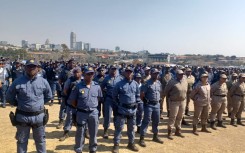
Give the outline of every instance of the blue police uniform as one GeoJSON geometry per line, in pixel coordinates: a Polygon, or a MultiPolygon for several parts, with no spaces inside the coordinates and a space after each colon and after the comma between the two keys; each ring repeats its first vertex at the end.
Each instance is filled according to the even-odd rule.
{"type": "MultiPolygon", "coordinates": [[[[108,129],[110,126],[111,116],[112,110],[114,114],[115,105],[113,102],[112,95],[114,88],[117,83],[122,80],[122,77],[119,75],[115,76],[115,78],[110,75],[109,75],[107,76],[106,76],[101,85],[102,90],[106,89],[104,105],[104,110],[105,114],[104,119],[104,123],[103,125],[104,129],[108,129]]],[[[115,122],[115,117],[113,121],[115,122]]],[[[112,115],[114,116],[116,115],[112,115]]]]}
{"type": "Polygon", "coordinates": [[[129,144],[133,144],[135,138],[134,127],[136,124],[136,117],[137,103],[140,102],[140,92],[138,83],[134,80],[130,81],[125,78],[121,81],[117,83],[113,90],[113,98],[114,102],[117,106],[117,111],[115,125],[114,141],[114,145],[118,145],[120,142],[120,138],[126,119],[127,121],[127,132],[129,140],[129,144]]]}
{"type": "Polygon", "coordinates": [[[160,93],[162,89],[162,87],[160,81],[153,82],[153,81],[154,80],[150,79],[142,86],[141,91],[142,92],[145,94],[145,98],[147,101],[144,105],[144,115],[141,127],[140,135],[143,136],[145,135],[149,124],[152,119],[152,130],[154,134],[157,134],[158,132],[158,126],[160,119],[160,102],[159,104],[160,98],[160,93]]]}
{"type": "MultiPolygon", "coordinates": [[[[98,83],[100,85],[101,85],[105,77],[104,75],[96,75],[96,77],[92,80],[98,83]]],[[[101,116],[101,110],[104,117],[104,106],[102,106],[104,101],[104,99],[102,99],[99,103],[98,105],[99,117],[101,116]]],[[[103,68],[99,68],[97,71],[101,70],[103,68]]]]}
{"type": "MultiPolygon", "coordinates": [[[[137,127],[141,127],[142,123],[143,114],[144,110],[144,106],[143,108],[144,105],[142,100],[141,99],[138,103],[136,114],[136,123],[137,127]]],[[[140,82],[139,86],[139,90],[141,90],[142,85],[140,82]]],[[[139,130],[136,131],[139,132],[139,130]]]]}
{"type": "MultiPolygon", "coordinates": [[[[57,128],[61,128],[62,125],[66,115],[66,99],[64,94],[62,92],[62,101],[60,106],[59,117],[60,121],[59,122],[59,126],[58,124],[57,128]]],[[[72,69],[69,69],[71,70],[65,68],[60,74],[59,77],[59,79],[62,84],[61,83],[62,89],[63,89],[65,81],[72,76],[73,76],[72,69]]]]}
{"type": "Polygon", "coordinates": [[[97,149],[97,141],[98,123],[99,121],[98,116],[98,112],[97,108],[98,104],[98,97],[103,97],[102,92],[100,87],[96,82],[92,81],[90,88],[87,87],[85,81],[81,81],[81,82],[77,84],[74,90],[73,89],[69,98],[69,101],[73,101],[76,100],[77,102],[77,117],[76,115],[77,129],[75,139],[75,143],[74,150],[79,153],[82,152],[83,146],[84,148],[85,132],[86,124],[88,124],[90,138],[89,139],[89,150],[92,151],[96,151],[97,149]]]}
{"type": "Polygon", "coordinates": [[[42,153],[46,152],[45,128],[43,124],[44,114],[44,104],[48,102],[52,97],[52,93],[50,87],[48,83],[45,79],[36,76],[34,79],[30,79],[27,75],[25,75],[15,80],[8,90],[6,96],[6,100],[12,105],[17,106],[16,115],[16,121],[20,123],[16,126],[17,128],[16,138],[17,140],[17,153],[27,153],[27,148],[30,131],[32,127],[34,141],[35,141],[37,152],[42,153]]]}
{"type": "Polygon", "coordinates": [[[5,67],[1,67],[3,68],[0,68],[0,81],[1,85],[0,90],[0,96],[2,103],[2,107],[5,108],[6,106],[6,92],[9,86],[9,80],[8,82],[9,75],[7,69],[5,67]]]}
{"type": "MultiPolygon", "coordinates": [[[[71,102],[68,97],[67,103],[66,114],[67,114],[65,122],[64,128],[63,128],[65,132],[71,131],[70,130],[72,126],[73,121],[74,123],[74,118],[73,118],[76,114],[76,108],[72,106],[71,102]]],[[[70,90],[71,92],[72,88],[73,88],[79,83],[81,82],[81,79],[77,80],[76,81],[74,77],[69,78],[65,83],[64,86],[64,90],[68,90],[66,91],[70,90]]],[[[68,93],[69,95],[66,95],[69,97],[70,96],[70,93],[68,93]]]]}
{"type": "Polygon", "coordinates": [[[59,75],[59,71],[56,69],[52,67],[50,68],[48,68],[46,74],[47,72],[47,79],[50,85],[52,92],[52,96],[53,94],[52,100],[54,100],[55,92],[56,90],[57,92],[57,93],[59,104],[61,101],[61,87],[58,81],[59,75]]]}

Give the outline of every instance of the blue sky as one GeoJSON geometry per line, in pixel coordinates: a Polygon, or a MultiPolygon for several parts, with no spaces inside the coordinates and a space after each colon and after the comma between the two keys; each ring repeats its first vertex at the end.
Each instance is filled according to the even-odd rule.
{"type": "Polygon", "coordinates": [[[71,31],[75,32],[77,36],[77,40],[91,43],[92,47],[113,49],[118,45],[124,50],[131,50],[136,51],[146,49],[153,53],[162,52],[166,52],[178,54],[221,54],[228,55],[245,56],[245,1],[241,0],[139,0],[74,0],[70,1],[66,0],[42,0],[37,1],[29,0],[0,0],[0,41],[4,40],[14,44],[20,45],[21,40],[25,39],[32,43],[44,43],[47,38],[53,43],[66,43],[69,47],[69,36],[71,31]]]}

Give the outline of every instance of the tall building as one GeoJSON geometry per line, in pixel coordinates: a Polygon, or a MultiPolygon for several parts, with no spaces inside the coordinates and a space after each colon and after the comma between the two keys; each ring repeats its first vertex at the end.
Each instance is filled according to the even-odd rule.
{"type": "Polygon", "coordinates": [[[23,40],[21,41],[22,47],[23,48],[28,48],[29,45],[27,40],[23,40]]]}
{"type": "Polygon", "coordinates": [[[76,34],[73,32],[71,32],[70,37],[70,49],[73,50],[75,49],[76,45],[76,34]]]}
{"type": "Polygon", "coordinates": [[[6,41],[0,41],[0,45],[3,46],[7,46],[8,44],[8,42],[6,41]]]}
{"type": "Polygon", "coordinates": [[[120,51],[120,47],[118,46],[116,46],[115,49],[115,51],[120,51]]]}
{"type": "Polygon", "coordinates": [[[84,43],[80,41],[81,42],[76,42],[76,50],[80,51],[83,50],[84,50],[84,43]]]}
{"type": "Polygon", "coordinates": [[[49,45],[50,43],[49,39],[46,39],[45,44],[45,45],[49,45]]]}
{"type": "Polygon", "coordinates": [[[84,50],[89,51],[91,51],[91,47],[90,43],[85,43],[84,46],[84,50]]]}

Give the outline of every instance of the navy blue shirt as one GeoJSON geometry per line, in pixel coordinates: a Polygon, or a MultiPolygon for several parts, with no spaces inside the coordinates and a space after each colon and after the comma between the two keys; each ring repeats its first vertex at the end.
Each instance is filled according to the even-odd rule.
{"type": "Polygon", "coordinates": [[[46,103],[51,100],[52,96],[52,92],[48,82],[44,78],[36,76],[34,79],[30,79],[28,76],[24,75],[21,77],[16,79],[9,88],[6,94],[6,100],[12,105],[16,105],[16,99],[17,101],[17,109],[28,112],[35,112],[44,109],[44,103],[46,103]]]}
{"type": "Polygon", "coordinates": [[[73,101],[76,100],[77,102],[77,108],[80,109],[87,111],[91,111],[97,109],[98,103],[98,98],[103,97],[102,92],[100,87],[97,82],[92,81],[90,88],[87,87],[85,81],[81,81],[81,82],[77,84],[75,88],[74,87],[70,95],[69,100],[69,101],[73,101]]]}
{"type": "Polygon", "coordinates": [[[159,101],[161,97],[160,98],[162,90],[162,86],[159,80],[158,80],[155,82],[154,83],[152,79],[148,79],[150,80],[147,80],[145,84],[141,87],[141,92],[142,92],[145,94],[145,98],[150,101],[159,101]]]}

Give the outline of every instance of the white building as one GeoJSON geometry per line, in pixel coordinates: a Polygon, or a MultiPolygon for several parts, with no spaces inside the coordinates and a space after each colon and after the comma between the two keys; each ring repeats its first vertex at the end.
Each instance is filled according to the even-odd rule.
{"type": "Polygon", "coordinates": [[[73,50],[77,48],[75,48],[76,46],[76,34],[73,32],[71,32],[70,37],[70,49],[73,50]]]}
{"type": "Polygon", "coordinates": [[[89,51],[91,51],[91,47],[90,43],[85,43],[84,46],[84,50],[89,51]]]}
{"type": "Polygon", "coordinates": [[[40,50],[42,45],[37,43],[36,44],[32,44],[31,47],[31,49],[36,50],[40,50]]]}
{"type": "Polygon", "coordinates": [[[84,43],[80,41],[81,42],[76,42],[76,50],[80,51],[83,50],[84,50],[84,43]]]}
{"type": "Polygon", "coordinates": [[[22,40],[21,43],[22,48],[28,48],[29,46],[29,44],[27,40],[22,40]]]}

